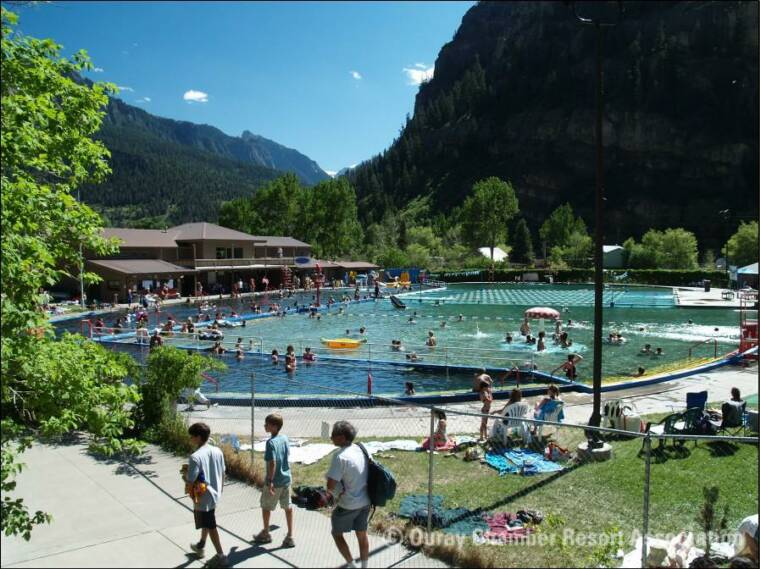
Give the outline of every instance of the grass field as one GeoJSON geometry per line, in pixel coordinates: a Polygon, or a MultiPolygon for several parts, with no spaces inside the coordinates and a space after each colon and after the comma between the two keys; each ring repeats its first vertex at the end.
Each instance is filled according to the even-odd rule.
{"type": "MultiPolygon", "coordinates": [[[[614,458],[607,462],[568,466],[563,472],[528,477],[508,474],[502,477],[487,465],[441,454],[434,455],[434,494],[444,496],[444,507],[482,508],[488,512],[539,509],[550,519],[537,527],[547,540],[554,540],[550,546],[537,544],[475,545],[468,538],[456,559],[458,565],[469,566],[557,567],[615,565],[612,557],[618,548],[575,544],[561,539],[570,532],[585,535],[622,532],[622,549],[631,549],[635,531],[642,529],[644,485],[644,458],[639,456],[641,439],[613,441],[614,458]]],[[[757,446],[749,444],[688,443],[680,450],[669,444],[653,453],[650,488],[650,535],[676,533],[684,529],[699,532],[695,517],[702,503],[702,487],[712,485],[720,487],[721,503],[729,506],[729,528],[734,529],[742,518],[757,511],[758,463],[757,446]]],[[[421,452],[390,451],[377,455],[378,460],[393,472],[398,482],[397,497],[375,515],[376,527],[404,522],[394,516],[403,497],[410,494],[427,494],[428,454],[421,452]]],[[[323,485],[331,455],[312,465],[292,465],[293,485],[323,485]]],[[[573,449],[583,436],[580,430],[562,429],[556,437],[562,445],[573,449]]]]}

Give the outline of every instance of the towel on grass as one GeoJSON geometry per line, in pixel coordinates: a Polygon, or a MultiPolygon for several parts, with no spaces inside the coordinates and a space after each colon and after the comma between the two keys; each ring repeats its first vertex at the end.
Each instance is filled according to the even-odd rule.
{"type": "Polygon", "coordinates": [[[487,524],[489,529],[483,536],[487,539],[496,539],[502,542],[507,542],[520,539],[533,532],[532,528],[527,527],[523,527],[522,520],[521,522],[515,513],[504,512],[491,515],[484,515],[484,519],[487,524]]]}
{"type": "MultiPolygon", "coordinates": [[[[433,511],[432,520],[434,529],[442,529],[446,534],[463,535],[472,535],[476,530],[488,531],[488,525],[484,520],[482,514],[463,508],[446,509],[442,507],[444,497],[436,495],[432,497],[433,511]]],[[[411,519],[413,523],[423,526],[427,524],[428,500],[427,495],[411,495],[403,498],[399,508],[399,516],[411,519]]]]}
{"type": "MultiPolygon", "coordinates": [[[[291,446],[289,450],[289,463],[301,463],[307,465],[312,464],[317,462],[338,448],[333,445],[324,443],[316,443],[314,444],[306,444],[302,446],[291,446]]],[[[254,446],[254,450],[258,452],[265,452],[265,442],[259,442],[254,446]]],[[[239,446],[241,451],[248,451],[252,448],[250,444],[243,444],[239,446]]]]}
{"type": "Polygon", "coordinates": [[[564,470],[562,466],[554,462],[547,460],[539,453],[526,449],[513,449],[498,453],[488,451],[485,457],[486,463],[497,470],[500,476],[510,473],[516,473],[533,474],[553,472],[564,470]]]}
{"type": "Polygon", "coordinates": [[[363,444],[369,455],[390,450],[417,451],[420,447],[418,443],[414,440],[402,439],[384,442],[378,441],[372,441],[364,443],[363,444]]]}

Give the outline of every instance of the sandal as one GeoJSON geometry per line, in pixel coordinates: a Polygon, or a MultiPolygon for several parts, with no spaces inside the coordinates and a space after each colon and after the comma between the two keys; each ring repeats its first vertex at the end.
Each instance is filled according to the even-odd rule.
{"type": "Polygon", "coordinates": [[[272,538],[270,534],[266,530],[262,530],[259,534],[255,535],[253,539],[257,543],[262,543],[260,544],[268,543],[272,543],[272,538]]]}

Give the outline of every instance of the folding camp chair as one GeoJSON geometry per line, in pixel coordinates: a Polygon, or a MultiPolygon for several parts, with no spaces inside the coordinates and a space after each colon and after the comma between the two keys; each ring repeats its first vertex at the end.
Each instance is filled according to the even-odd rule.
{"type": "Polygon", "coordinates": [[[740,433],[744,434],[746,430],[746,424],[744,418],[744,411],[745,407],[742,405],[735,405],[730,402],[724,402],[721,407],[722,419],[718,427],[718,432],[725,432],[734,436],[740,433]]]}
{"type": "Polygon", "coordinates": [[[686,393],[686,409],[697,408],[704,409],[707,402],[708,394],[707,390],[700,392],[686,393]]]}
{"type": "MultiPolygon", "coordinates": [[[[704,410],[698,407],[690,408],[683,412],[671,414],[667,416],[657,423],[647,422],[644,433],[663,434],[669,434],[698,435],[703,434],[701,430],[701,422],[704,415],[704,410]]],[[[674,444],[678,446],[683,446],[684,440],[674,439],[674,444]]],[[[663,447],[665,439],[660,439],[658,447],[663,447]]],[[[696,447],[697,440],[694,441],[696,447]]]]}

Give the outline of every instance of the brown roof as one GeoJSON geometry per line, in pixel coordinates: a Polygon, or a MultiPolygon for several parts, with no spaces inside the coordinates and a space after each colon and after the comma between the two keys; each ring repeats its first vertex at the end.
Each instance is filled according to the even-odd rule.
{"type": "Polygon", "coordinates": [[[359,270],[364,269],[378,269],[380,266],[364,261],[335,261],[339,266],[345,269],[359,270]]]}
{"type": "Polygon", "coordinates": [[[318,260],[311,258],[308,263],[298,264],[292,266],[297,269],[316,269],[316,264],[319,263],[321,269],[339,268],[338,264],[325,260],[318,260]]]}
{"type": "Polygon", "coordinates": [[[256,244],[256,246],[277,247],[312,247],[307,243],[303,242],[291,237],[269,236],[255,236],[256,239],[264,242],[260,244],[256,244]]]}
{"type": "Polygon", "coordinates": [[[173,227],[169,231],[174,233],[175,240],[220,240],[243,241],[264,241],[264,238],[255,236],[207,222],[198,222],[196,223],[189,223],[173,227]]]}
{"type": "Polygon", "coordinates": [[[166,231],[154,229],[105,228],[102,233],[105,238],[117,237],[121,242],[119,246],[124,247],[156,248],[176,248],[176,244],[173,230],[166,231]]]}
{"type": "Polygon", "coordinates": [[[100,268],[127,275],[175,274],[180,273],[193,273],[194,270],[178,266],[162,260],[153,259],[123,260],[91,260],[86,262],[90,264],[94,265],[95,269],[100,268]]]}

